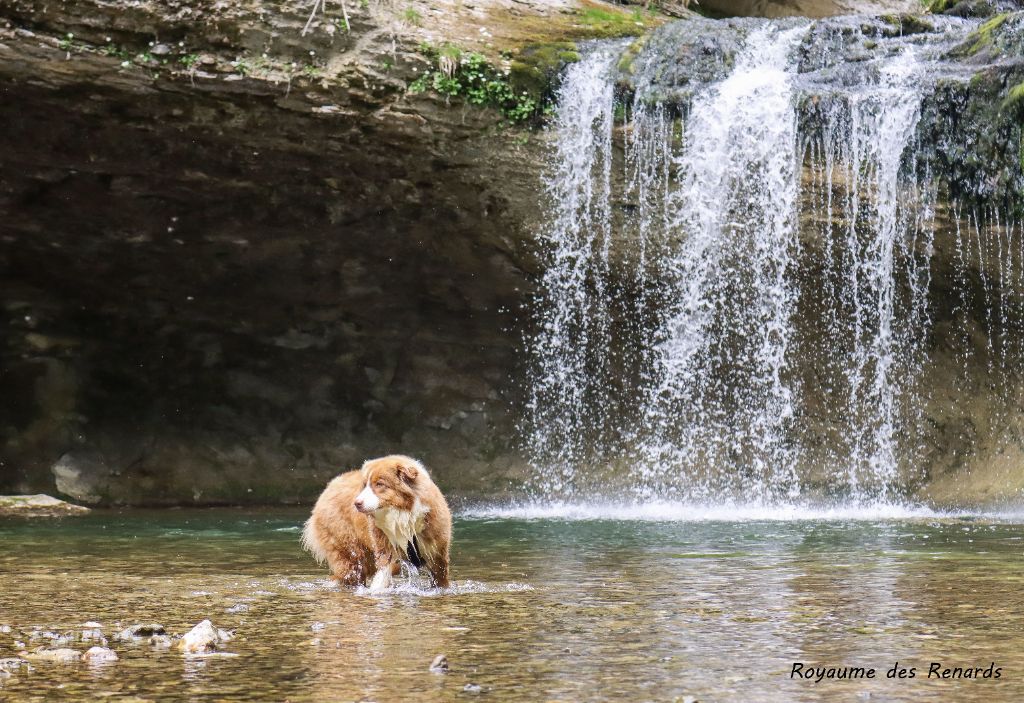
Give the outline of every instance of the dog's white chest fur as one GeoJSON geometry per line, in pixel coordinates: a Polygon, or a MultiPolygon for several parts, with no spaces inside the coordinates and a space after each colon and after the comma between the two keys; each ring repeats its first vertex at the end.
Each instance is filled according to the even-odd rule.
{"type": "Polygon", "coordinates": [[[417,498],[411,511],[400,510],[391,507],[387,507],[377,510],[373,515],[375,524],[384,534],[401,555],[405,556],[408,543],[412,541],[414,536],[422,530],[426,514],[430,511],[417,498]]]}

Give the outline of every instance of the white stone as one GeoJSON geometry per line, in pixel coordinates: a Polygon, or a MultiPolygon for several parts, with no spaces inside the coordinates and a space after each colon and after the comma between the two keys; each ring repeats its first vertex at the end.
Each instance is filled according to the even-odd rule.
{"type": "Polygon", "coordinates": [[[107,662],[117,661],[119,657],[113,650],[103,647],[95,646],[87,650],[82,657],[85,660],[92,663],[107,662]]]}
{"type": "Polygon", "coordinates": [[[216,628],[210,620],[206,619],[197,624],[192,630],[183,637],[179,645],[184,653],[191,654],[211,653],[217,650],[220,645],[234,638],[233,632],[216,628]]]}

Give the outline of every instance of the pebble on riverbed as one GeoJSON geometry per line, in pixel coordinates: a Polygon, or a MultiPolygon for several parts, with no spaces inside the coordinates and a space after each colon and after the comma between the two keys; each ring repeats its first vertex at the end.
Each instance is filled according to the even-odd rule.
{"type": "Polygon", "coordinates": [[[233,632],[216,628],[211,621],[207,619],[200,622],[180,640],[179,646],[185,654],[200,654],[216,652],[220,646],[234,638],[233,632]]]}
{"type": "Polygon", "coordinates": [[[449,664],[445,654],[440,654],[435,657],[430,666],[429,669],[432,673],[439,674],[446,674],[449,670],[449,664]]]}

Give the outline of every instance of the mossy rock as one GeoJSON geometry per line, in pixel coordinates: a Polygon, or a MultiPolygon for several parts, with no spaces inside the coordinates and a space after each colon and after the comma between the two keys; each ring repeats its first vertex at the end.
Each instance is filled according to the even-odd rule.
{"type": "Polygon", "coordinates": [[[620,73],[633,75],[634,71],[634,61],[641,52],[646,41],[646,35],[632,42],[629,47],[625,50],[621,56],[617,67],[620,73]]]}
{"type": "Polygon", "coordinates": [[[657,14],[644,11],[638,7],[631,11],[622,11],[605,7],[591,6],[578,11],[575,15],[578,23],[586,36],[594,38],[617,38],[641,35],[648,30],[656,26],[661,21],[657,14]]]}
{"type": "Polygon", "coordinates": [[[986,0],[930,0],[925,2],[925,7],[931,14],[943,14],[968,18],[981,18],[990,17],[999,11],[997,4],[986,0]]]}
{"type": "Polygon", "coordinates": [[[906,36],[918,34],[935,32],[935,25],[919,15],[911,14],[890,14],[881,16],[880,19],[892,28],[882,31],[883,36],[906,36]]]}
{"type": "Polygon", "coordinates": [[[509,82],[517,94],[526,93],[540,102],[552,93],[553,84],[561,69],[567,64],[579,61],[580,57],[576,44],[566,41],[544,44],[533,44],[522,47],[515,55],[510,64],[509,82]]]}
{"type": "Polygon", "coordinates": [[[1001,109],[1005,111],[1013,111],[1019,114],[1024,108],[1024,81],[1011,87],[1008,91],[1006,96],[1001,105],[1001,109]]]}
{"type": "Polygon", "coordinates": [[[955,57],[961,57],[974,56],[993,48],[995,36],[1010,17],[1011,13],[1002,13],[991,18],[970,34],[962,44],[952,50],[951,55],[955,57]]]}

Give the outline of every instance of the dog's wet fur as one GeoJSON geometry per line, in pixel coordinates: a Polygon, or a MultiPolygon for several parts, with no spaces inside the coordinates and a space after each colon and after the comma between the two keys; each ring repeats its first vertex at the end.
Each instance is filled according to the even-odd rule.
{"type": "Polygon", "coordinates": [[[405,455],[392,455],[365,462],[360,470],[345,472],[331,481],[319,498],[304,529],[303,545],[321,563],[327,562],[335,579],[346,585],[361,585],[368,582],[372,591],[389,587],[402,561],[427,571],[436,587],[449,586],[449,549],[451,538],[451,515],[444,497],[420,462],[405,455]]]}

